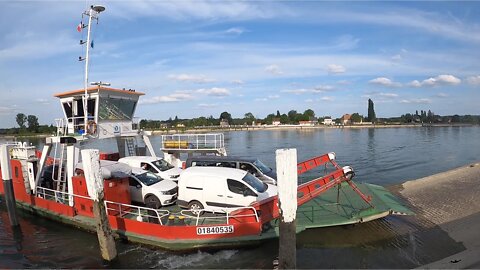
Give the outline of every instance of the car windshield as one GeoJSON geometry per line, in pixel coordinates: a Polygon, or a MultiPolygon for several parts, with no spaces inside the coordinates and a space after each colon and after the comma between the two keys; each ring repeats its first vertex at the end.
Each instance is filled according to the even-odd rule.
{"type": "Polygon", "coordinates": [[[253,164],[264,174],[265,174],[271,171],[272,169],[264,164],[259,160],[257,160],[259,159],[255,160],[253,164]]]}
{"type": "Polygon", "coordinates": [[[244,181],[250,186],[260,193],[262,193],[266,191],[268,186],[256,177],[249,173],[248,173],[243,177],[243,181],[244,181]]]}
{"type": "Polygon", "coordinates": [[[153,161],[152,164],[162,172],[168,170],[172,168],[174,168],[175,167],[164,160],[162,159],[158,159],[160,160],[153,161]]]}
{"type": "Polygon", "coordinates": [[[163,179],[154,174],[150,172],[146,172],[144,173],[135,175],[142,183],[148,186],[152,185],[159,182],[163,179]]]}

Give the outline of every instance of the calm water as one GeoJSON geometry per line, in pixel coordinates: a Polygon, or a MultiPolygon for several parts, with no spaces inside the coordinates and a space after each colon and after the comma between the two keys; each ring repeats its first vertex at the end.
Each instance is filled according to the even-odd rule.
{"type": "MultiPolygon", "coordinates": [[[[297,148],[299,161],[332,151],[336,152],[339,164],[352,166],[356,172],[356,180],[388,186],[450,169],[480,160],[480,127],[438,127],[434,128],[340,129],[316,129],[239,132],[224,133],[229,155],[256,156],[274,168],[275,163],[275,148],[297,148]]],[[[4,204],[0,202],[0,268],[56,268],[60,267],[87,268],[112,267],[117,268],[271,268],[278,249],[277,241],[272,240],[260,246],[241,249],[214,251],[201,251],[185,254],[168,252],[132,244],[117,242],[120,260],[109,266],[103,265],[99,255],[96,236],[25,213],[21,213],[21,230],[14,231],[10,228],[4,204]]],[[[297,264],[298,268],[410,268],[434,261],[462,250],[463,246],[449,238],[445,232],[418,217],[390,217],[384,219],[359,225],[309,230],[297,236],[297,264]]],[[[101,145],[107,149],[113,149],[113,143],[101,145]]],[[[154,138],[153,143],[158,148],[160,142],[159,138],[154,138]]],[[[31,140],[35,145],[42,145],[39,140],[31,140]]]]}

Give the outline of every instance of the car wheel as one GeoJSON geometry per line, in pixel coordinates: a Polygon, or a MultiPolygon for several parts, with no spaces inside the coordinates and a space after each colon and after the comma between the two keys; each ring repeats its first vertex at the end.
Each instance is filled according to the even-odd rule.
{"type": "Polygon", "coordinates": [[[152,208],[157,209],[161,207],[161,203],[159,199],[154,195],[150,195],[145,198],[145,204],[148,208],[152,208]]]}
{"type": "Polygon", "coordinates": [[[193,201],[189,203],[188,207],[193,214],[197,215],[202,211],[200,210],[204,209],[203,205],[200,202],[196,201],[193,201]]]}

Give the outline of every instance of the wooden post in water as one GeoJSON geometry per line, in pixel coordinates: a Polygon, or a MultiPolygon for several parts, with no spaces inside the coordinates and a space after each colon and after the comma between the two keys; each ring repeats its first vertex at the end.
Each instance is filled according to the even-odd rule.
{"type": "Polygon", "coordinates": [[[14,192],[12,180],[11,167],[9,148],[10,147],[6,144],[0,146],[0,164],[2,171],[2,176],[6,203],[9,219],[12,226],[17,226],[19,225],[16,213],[16,205],[14,192]]]}
{"type": "Polygon", "coordinates": [[[296,149],[278,149],[276,152],[276,166],[277,174],[278,196],[280,216],[279,233],[279,269],[292,269],[296,268],[296,223],[297,197],[297,184],[298,180],[297,169],[297,154],[296,149]]]}
{"type": "Polygon", "coordinates": [[[81,151],[84,173],[87,185],[88,192],[93,201],[93,205],[94,217],[96,225],[96,229],[100,247],[102,258],[107,261],[112,261],[117,257],[117,253],[115,243],[109,223],[104,202],[104,180],[101,171],[99,157],[99,151],[95,149],[86,149],[81,151]]]}

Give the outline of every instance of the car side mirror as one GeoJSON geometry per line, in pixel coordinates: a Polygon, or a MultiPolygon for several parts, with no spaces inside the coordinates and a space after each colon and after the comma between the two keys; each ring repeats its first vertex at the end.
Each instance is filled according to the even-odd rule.
{"type": "Polygon", "coordinates": [[[136,188],[139,189],[143,186],[140,185],[136,185],[136,188]]]}

